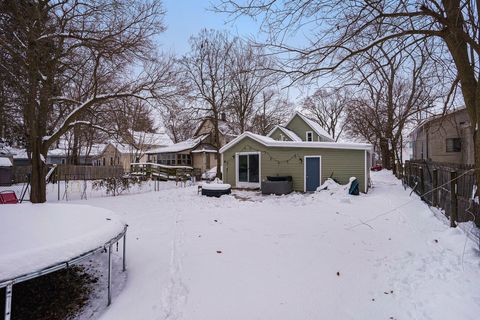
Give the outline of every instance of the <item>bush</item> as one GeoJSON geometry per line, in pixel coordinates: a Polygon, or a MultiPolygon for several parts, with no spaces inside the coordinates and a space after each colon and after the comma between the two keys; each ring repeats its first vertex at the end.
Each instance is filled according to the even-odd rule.
{"type": "Polygon", "coordinates": [[[101,180],[94,181],[92,185],[92,189],[96,190],[100,190],[105,189],[106,194],[115,196],[129,190],[132,186],[137,185],[141,186],[142,182],[141,178],[133,177],[114,177],[110,178],[106,178],[101,180]]]}

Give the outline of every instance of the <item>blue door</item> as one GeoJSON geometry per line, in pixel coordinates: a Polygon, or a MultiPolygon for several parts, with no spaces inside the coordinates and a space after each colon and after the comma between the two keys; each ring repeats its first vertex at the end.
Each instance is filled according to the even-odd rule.
{"type": "Polygon", "coordinates": [[[305,159],[305,191],[316,191],[317,187],[320,186],[320,157],[308,157],[306,158],[305,159]]]}

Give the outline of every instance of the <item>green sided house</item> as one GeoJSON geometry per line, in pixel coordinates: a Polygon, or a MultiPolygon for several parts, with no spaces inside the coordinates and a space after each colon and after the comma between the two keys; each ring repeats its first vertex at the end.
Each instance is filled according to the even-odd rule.
{"type": "Polygon", "coordinates": [[[282,176],[292,176],[293,190],[303,192],[315,191],[327,178],[333,178],[342,184],[348,184],[350,177],[356,177],[360,184],[360,190],[366,193],[370,184],[370,173],[372,150],[371,144],[355,143],[338,143],[333,141],[326,131],[303,115],[297,112],[290,120],[285,127],[277,126],[266,136],[245,132],[220,149],[223,165],[223,181],[235,188],[249,188],[256,189],[261,187],[261,183],[269,177],[282,176]]]}

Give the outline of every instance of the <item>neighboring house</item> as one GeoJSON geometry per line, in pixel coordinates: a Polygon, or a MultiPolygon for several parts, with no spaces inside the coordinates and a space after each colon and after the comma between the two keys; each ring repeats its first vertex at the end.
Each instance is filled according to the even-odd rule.
{"type": "Polygon", "coordinates": [[[133,132],[130,135],[126,140],[130,141],[130,143],[126,142],[121,143],[119,142],[112,142],[108,143],[94,160],[93,165],[100,166],[122,166],[125,171],[129,171],[132,163],[145,162],[148,158],[148,151],[160,147],[166,147],[172,144],[173,142],[163,129],[159,133],[133,132]]]}
{"type": "MultiPolygon", "coordinates": [[[[81,147],[78,158],[78,165],[92,165],[96,159],[102,152],[106,145],[104,144],[95,144],[89,147],[81,147]]],[[[71,150],[67,147],[62,147],[49,150],[47,154],[46,163],[47,165],[58,164],[67,164],[71,156],[71,150]]]]}
{"type": "Polygon", "coordinates": [[[30,160],[25,149],[16,148],[8,146],[4,146],[0,148],[0,156],[3,156],[8,157],[12,160],[13,164],[13,166],[26,166],[30,165],[30,160]]]}
{"type": "Polygon", "coordinates": [[[104,148],[96,158],[93,162],[93,166],[122,166],[126,171],[130,171],[130,165],[133,161],[134,154],[132,152],[132,147],[129,145],[123,145],[119,143],[115,143],[111,142],[111,143],[106,144],[104,148]]]}
{"type": "Polygon", "coordinates": [[[425,120],[410,133],[410,139],[412,150],[412,160],[429,160],[439,162],[443,162],[463,164],[474,164],[474,153],[473,130],[465,107],[443,115],[437,115],[425,120]]]}
{"type": "Polygon", "coordinates": [[[268,176],[292,176],[294,190],[303,192],[315,191],[329,176],[342,184],[348,183],[351,176],[358,178],[361,192],[367,192],[370,182],[370,172],[372,152],[372,145],[360,143],[337,143],[322,129],[303,115],[297,112],[288,122],[285,127],[276,127],[266,136],[246,132],[236,138],[221,149],[223,168],[223,181],[237,188],[260,188],[261,182],[268,176]]]}
{"type": "Polygon", "coordinates": [[[235,136],[229,126],[227,121],[223,120],[219,120],[219,144],[215,138],[213,121],[210,119],[204,119],[199,125],[195,131],[193,138],[165,147],[158,148],[147,151],[148,157],[148,162],[156,163],[165,165],[180,166],[191,166],[204,172],[209,170],[217,165],[217,151],[216,146],[223,146],[232,140],[235,136]]]}

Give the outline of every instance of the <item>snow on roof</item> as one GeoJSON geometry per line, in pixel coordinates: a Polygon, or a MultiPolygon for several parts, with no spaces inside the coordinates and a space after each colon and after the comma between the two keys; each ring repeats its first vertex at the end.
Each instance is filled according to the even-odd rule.
{"type": "MultiPolygon", "coordinates": [[[[100,155],[103,151],[107,145],[108,144],[94,144],[90,147],[86,147],[82,146],[80,149],[80,156],[86,156],[88,153],[88,156],[93,157],[100,155]]],[[[66,157],[69,152],[69,148],[66,144],[64,147],[57,148],[48,150],[47,156],[51,157],[66,157]]]]}
{"type": "Polygon", "coordinates": [[[82,254],[100,247],[123,231],[125,225],[112,211],[87,205],[57,204],[36,204],[22,203],[2,207],[0,241],[0,284],[4,280],[10,280],[22,275],[34,272],[61,262],[68,261],[82,254]]]}
{"type": "Polygon", "coordinates": [[[249,132],[245,132],[236,138],[226,145],[220,149],[220,152],[223,153],[245,138],[249,137],[250,138],[266,146],[271,147],[279,147],[302,148],[319,148],[338,149],[361,150],[367,150],[371,151],[373,147],[371,144],[361,143],[349,143],[327,142],[318,142],[278,141],[271,138],[263,136],[249,132]]]}
{"type": "Polygon", "coordinates": [[[267,135],[269,138],[277,128],[278,129],[279,129],[293,141],[302,141],[302,139],[292,131],[282,126],[278,125],[276,125],[267,135]]]}
{"type": "Polygon", "coordinates": [[[203,135],[196,138],[192,138],[175,144],[169,145],[171,146],[157,148],[147,151],[148,154],[163,153],[171,153],[178,152],[195,148],[199,143],[205,139],[208,135],[203,135]]]}
{"type": "Polygon", "coordinates": [[[160,129],[158,133],[153,133],[134,131],[132,132],[132,136],[136,144],[145,144],[157,146],[168,146],[173,144],[173,142],[164,129],[160,129]]]}
{"type": "Polygon", "coordinates": [[[6,157],[0,157],[0,167],[9,167],[13,166],[11,161],[10,158],[6,157]]]}
{"type": "Polygon", "coordinates": [[[26,149],[21,149],[8,146],[4,146],[4,147],[0,149],[0,154],[3,154],[11,156],[15,159],[28,159],[28,155],[27,154],[26,149]]]}
{"type": "Polygon", "coordinates": [[[309,125],[317,134],[326,138],[332,141],[334,141],[334,140],[327,131],[314,121],[311,120],[304,115],[297,111],[296,112],[288,122],[287,121],[286,128],[288,125],[294,118],[297,115],[309,125]]]}

